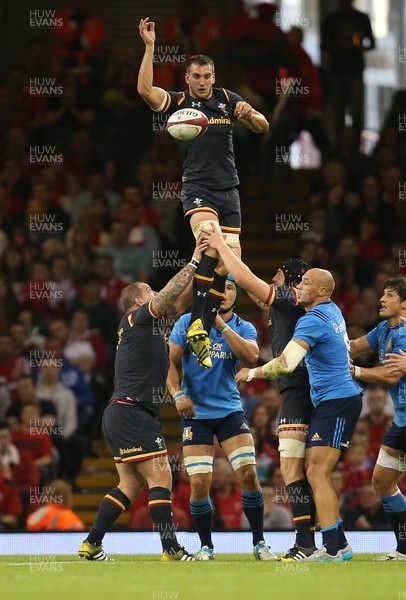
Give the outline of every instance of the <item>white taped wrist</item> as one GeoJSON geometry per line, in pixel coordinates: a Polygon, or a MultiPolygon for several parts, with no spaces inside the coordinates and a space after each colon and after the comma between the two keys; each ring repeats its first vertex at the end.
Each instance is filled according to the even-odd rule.
{"type": "Polygon", "coordinates": [[[248,382],[255,378],[256,370],[256,368],[253,368],[249,370],[247,379],[246,381],[248,382]]]}

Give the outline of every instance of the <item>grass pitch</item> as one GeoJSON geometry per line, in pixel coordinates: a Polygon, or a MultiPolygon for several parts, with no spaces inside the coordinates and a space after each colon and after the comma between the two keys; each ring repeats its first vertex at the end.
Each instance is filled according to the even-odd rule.
{"type": "Polygon", "coordinates": [[[161,563],[158,556],[115,556],[115,562],[92,562],[80,560],[71,555],[50,557],[38,556],[0,556],[0,597],[9,600],[46,600],[50,598],[57,600],[110,600],[114,598],[121,600],[335,600],[406,600],[406,562],[372,562],[373,555],[358,555],[348,563],[333,563],[329,564],[266,562],[255,561],[252,555],[217,555],[215,561],[161,563]]]}

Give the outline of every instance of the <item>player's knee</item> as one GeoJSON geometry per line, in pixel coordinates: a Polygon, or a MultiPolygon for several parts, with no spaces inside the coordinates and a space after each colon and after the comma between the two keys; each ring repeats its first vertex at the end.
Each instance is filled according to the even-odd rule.
{"type": "Polygon", "coordinates": [[[256,469],[255,469],[254,465],[246,465],[236,470],[236,474],[239,484],[243,490],[250,491],[259,487],[256,469]]]}
{"type": "Polygon", "coordinates": [[[309,462],[309,463],[306,469],[306,477],[311,487],[317,486],[317,483],[323,478],[322,475],[322,470],[317,462],[309,462]]]}

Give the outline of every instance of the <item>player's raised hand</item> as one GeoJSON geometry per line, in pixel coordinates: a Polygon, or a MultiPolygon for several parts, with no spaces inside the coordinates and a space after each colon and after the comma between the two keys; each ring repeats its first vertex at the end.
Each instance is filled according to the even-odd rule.
{"type": "Polygon", "coordinates": [[[154,44],[156,39],[155,28],[155,22],[150,22],[148,17],[140,20],[139,29],[140,35],[146,46],[154,44]]]}
{"type": "Polygon", "coordinates": [[[196,244],[194,253],[193,254],[193,258],[198,261],[200,261],[204,252],[206,251],[209,246],[208,241],[208,235],[204,233],[201,233],[196,240],[196,244]]]}
{"type": "Polygon", "coordinates": [[[235,108],[234,115],[235,117],[243,119],[247,119],[249,120],[252,115],[253,111],[253,107],[248,103],[244,101],[238,101],[235,108]]]}
{"type": "Polygon", "coordinates": [[[406,374],[406,352],[400,349],[399,350],[399,354],[395,353],[387,353],[384,361],[383,361],[385,365],[388,369],[390,374],[396,371],[400,371],[406,374]]]}
{"type": "Polygon", "coordinates": [[[216,227],[215,223],[211,222],[212,232],[209,237],[208,240],[208,245],[213,248],[218,250],[221,246],[225,245],[225,235],[221,234],[216,227]]]}
{"type": "Polygon", "coordinates": [[[190,398],[184,395],[179,398],[175,401],[176,408],[180,416],[187,418],[192,418],[196,415],[193,402],[190,398]]]}
{"type": "Polygon", "coordinates": [[[235,377],[235,381],[238,383],[247,381],[249,374],[250,369],[248,368],[241,368],[237,373],[235,377]]]}

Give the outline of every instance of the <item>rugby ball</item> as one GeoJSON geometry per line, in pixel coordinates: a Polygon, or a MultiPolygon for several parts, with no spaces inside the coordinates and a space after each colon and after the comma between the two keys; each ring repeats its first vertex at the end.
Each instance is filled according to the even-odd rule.
{"type": "Polygon", "coordinates": [[[193,108],[185,108],[177,111],[170,116],[167,122],[167,130],[171,136],[178,140],[185,141],[192,140],[204,134],[208,127],[208,117],[202,112],[193,108]]]}

